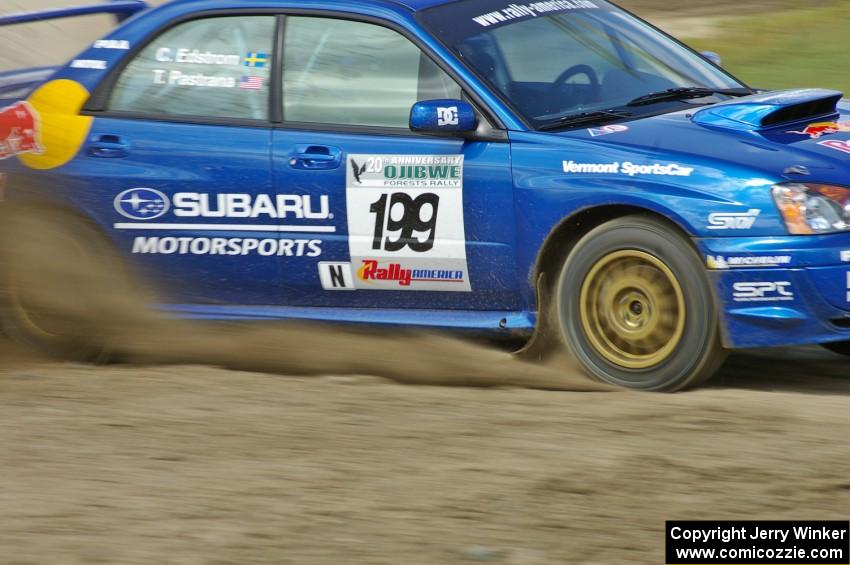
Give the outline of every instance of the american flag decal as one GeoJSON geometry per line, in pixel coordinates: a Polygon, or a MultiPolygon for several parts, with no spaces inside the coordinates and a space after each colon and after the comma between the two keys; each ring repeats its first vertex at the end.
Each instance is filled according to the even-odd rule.
{"type": "Polygon", "coordinates": [[[252,90],[260,90],[263,86],[263,78],[258,76],[243,76],[240,81],[239,88],[243,89],[252,90]]]}

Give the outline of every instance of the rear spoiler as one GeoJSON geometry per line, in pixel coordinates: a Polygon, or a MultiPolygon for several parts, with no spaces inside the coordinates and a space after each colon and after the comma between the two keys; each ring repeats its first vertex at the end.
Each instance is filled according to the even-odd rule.
{"type": "Polygon", "coordinates": [[[105,13],[115,15],[116,19],[120,22],[137,13],[149,8],[144,0],[112,0],[106,3],[65,8],[48,9],[41,11],[24,12],[5,15],[0,15],[0,26],[43,21],[48,20],[105,13]]]}

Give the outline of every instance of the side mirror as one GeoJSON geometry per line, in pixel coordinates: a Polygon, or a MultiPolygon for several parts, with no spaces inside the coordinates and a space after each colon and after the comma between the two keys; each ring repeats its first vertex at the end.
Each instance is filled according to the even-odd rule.
{"type": "Polygon", "coordinates": [[[704,51],[700,53],[703,57],[719,67],[722,66],[722,58],[718,53],[710,51],[704,51]]]}
{"type": "Polygon", "coordinates": [[[478,122],[474,108],[468,103],[460,100],[446,99],[417,102],[412,108],[410,116],[410,130],[427,133],[459,133],[476,131],[478,122]]]}

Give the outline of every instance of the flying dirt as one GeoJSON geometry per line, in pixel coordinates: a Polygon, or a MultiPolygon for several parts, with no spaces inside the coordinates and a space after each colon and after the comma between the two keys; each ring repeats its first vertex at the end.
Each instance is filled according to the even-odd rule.
{"type": "Polygon", "coordinates": [[[103,343],[109,358],[137,364],[190,364],[294,375],[373,375],[392,379],[402,383],[486,387],[520,387],[550,390],[599,391],[611,388],[589,381],[575,364],[563,356],[549,365],[525,363],[505,352],[456,339],[401,330],[358,330],[304,323],[274,324],[207,324],[172,319],[147,305],[160,302],[141,274],[129,271],[110,248],[84,242],[95,241],[94,228],[83,221],[73,225],[49,207],[7,205],[0,223],[0,268],[7,273],[0,288],[0,297],[4,302],[21,306],[6,315],[19,321],[9,330],[14,334],[17,327],[35,325],[54,335],[75,336],[73,341],[52,348],[71,357],[103,343]]]}

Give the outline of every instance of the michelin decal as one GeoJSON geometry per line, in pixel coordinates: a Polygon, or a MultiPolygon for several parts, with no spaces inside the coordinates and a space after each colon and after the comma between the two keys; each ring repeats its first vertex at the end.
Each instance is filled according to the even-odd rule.
{"type": "Polygon", "coordinates": [[[723,256],[709,255],[707,258],[707,264],[708,268],[716,270],[722,270],[738,268],[756,268],[786,266],[792,262],[792,256],[723,256]]]}

